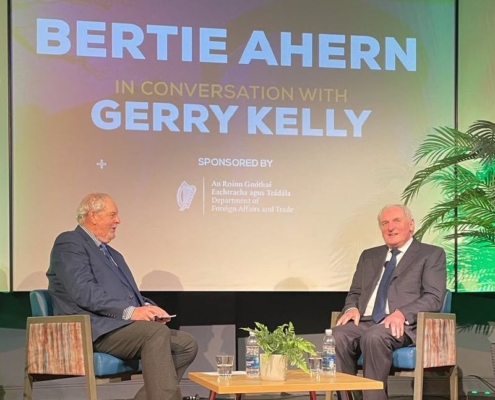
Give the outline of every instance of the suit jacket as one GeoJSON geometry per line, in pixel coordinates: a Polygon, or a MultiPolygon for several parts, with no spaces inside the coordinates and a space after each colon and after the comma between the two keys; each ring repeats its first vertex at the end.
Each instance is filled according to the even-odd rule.
{"type": "MultiPolygon", "coordinates": [[[[402,257],[392,276],[388,292],[388,298],[389,310],[392,312],[398,309],[403,313],[408,323],[405,327],[405,332],[415,343],[416,333],[417,315],[419,311],[430,312],[437,312],[441,310],[446,291],[446,257],[443,249],[436,246],[421,243],[414,239],[408,249],[402,257]]],[[[386,244],[378,247],[365,250],[360,257],[345,304],[343,312],[352,307],[356,307],[363,316],[369,300],[380,278],[388,250],[386,244]]]]}
{"type": "Polygon", "coordinates": [[[122,255],[113,248],[108,246],[109,251],[115,261],[120,268],[126,279],[117,271],[115,266],[98,247],[92,239],[79,225],[74,231],[64,232],[57,237],[51,252],[49,268],[47,272],[49,283],[48,287],[52,300],[55,315],[88,314],[91,318],[92,337],[94,342],[99,336],[131,323],[132,321],[122,319],[124,309],[130,306],[143,305],[147,303],[155,304],[141,295],[131,272],[122,255]]]}

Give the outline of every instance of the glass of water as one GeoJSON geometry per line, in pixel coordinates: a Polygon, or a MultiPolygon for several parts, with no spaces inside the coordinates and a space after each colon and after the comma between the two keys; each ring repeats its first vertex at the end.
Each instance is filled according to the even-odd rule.
{"type": "Polygon", "coordinates": [[[217,372],[219,379],[229,379],[232,375],[234,359],[234,355],[217,355],[216,360],[217,372]]]}
{"type": "Polygon", "coordinates": [[[322,354],[321,352],[317,352],[313,355],[309,354],[309,368],[311,377],[315,379],[319,379],[320,377],[322,366],[322,354]]]}

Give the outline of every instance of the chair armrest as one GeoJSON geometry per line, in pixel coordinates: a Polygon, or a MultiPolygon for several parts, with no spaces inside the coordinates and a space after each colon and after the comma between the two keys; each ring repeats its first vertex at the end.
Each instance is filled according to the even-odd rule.
{"type": "MultiPolygon", "coordinates": [[[[429,368],[449,366],[456,366],[456,315],[452,313],[441,313],[419,312],[417,322],[417,332],[416,347],[417,351],[416,358],[416,368],[429,368]]],[[[339,317],[341,316],[342,312],[332,312],[331,316],[330,327],[334,327],[339,317]]]]}
{"type": "Polygon", "coordinates": [[[456,366],[456,315],[452,313],[442,313],[418,312],[418,319],[416,345],[417,349],[416,368],[428,368],[448,366],[456,366]]]}
{"type": "Polygon", "coordinates": [[[92,341],[90,325],[90,317],[86,315],[69,315],[65,316],[28,317],[27,322],[26,368],[29,374],[74,375],[85,375],[91,371],[86,371],[85,366],[93,370],[92,341]]]}
{"type": "Polygon", "coordinates": [[[332,328],[336,325],[337,321],[340,317],[342,314],[342,312],[338,311],[334,311],[331,313],[331,317],[330,326],[332,328]]]}

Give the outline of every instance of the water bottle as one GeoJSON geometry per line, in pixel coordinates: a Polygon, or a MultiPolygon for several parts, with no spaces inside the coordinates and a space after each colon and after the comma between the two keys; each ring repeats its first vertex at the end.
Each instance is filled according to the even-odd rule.
{"type": "Polygon", "coordinates": [[[246,371],[247,377],[255,378],[260,376],[260,350],[256,336],[255,332],[250,332],[249,336],[246,342],[246,371]]]}
{"type": "Polygon", "coordinates": [[[336,372],[336,365],[335,344],[335,340],[332,334],[332,329],[325,329],[325,335],[323,339],[322,354],[322,370],[323,374],[328,374],[326,375],[334,376],[336,372]]]}

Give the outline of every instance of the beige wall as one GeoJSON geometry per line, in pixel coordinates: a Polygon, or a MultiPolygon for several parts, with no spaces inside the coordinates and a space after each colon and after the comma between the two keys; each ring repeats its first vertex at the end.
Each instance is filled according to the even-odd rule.
{"type": "Polygon", "coordinates": [[[8,143],[9,117],[8,90],[9,85],[8,66],[8,34],[7,1],[0,1],[0,291],[6,291],[10,290],[9,265],[9,198],[8,143]]]}

